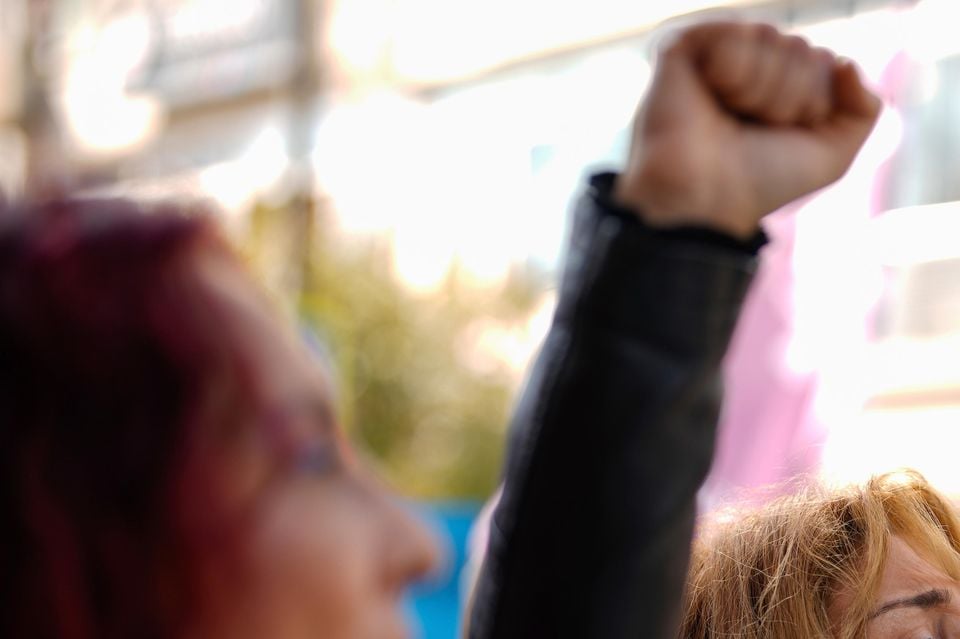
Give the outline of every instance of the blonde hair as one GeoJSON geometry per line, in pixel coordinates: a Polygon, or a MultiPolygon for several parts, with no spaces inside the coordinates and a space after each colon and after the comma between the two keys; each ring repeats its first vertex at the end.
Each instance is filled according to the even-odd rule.
{"type": "Polygon", "coordinates": [[[704,526],[695,543],[688,577],[680,639],[712,639],[735,637],[742,639],[849,639],[863,637],[883,568],[891,536],[901,537],[919,554],[955,578],[960,578],[960,521],[953,505],[915,471],[901,471],[872,478],[866,485],[837,489],[811,486],[752,511],[723,514],[704,526]]]}

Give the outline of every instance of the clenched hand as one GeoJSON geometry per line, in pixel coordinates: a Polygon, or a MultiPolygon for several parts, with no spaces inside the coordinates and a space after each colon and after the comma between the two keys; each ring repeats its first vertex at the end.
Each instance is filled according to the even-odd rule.
{"type": "Polygon", "coordinates": [[[635,211],[648,223],[658,227],[697,226],[711,228],[743,239],[752,236],[763,216],[800,197],[832,183],[845,173],[876,121],[882,102],[864,87],[853,64],[824,49],[814,48],[800,37],[784,35],[769,25],[724,22],[699,25],[686,30],[660,52],[654,79],[635,120],[631,152],[626,169],[618,179],[614,198],[635,211]]]}

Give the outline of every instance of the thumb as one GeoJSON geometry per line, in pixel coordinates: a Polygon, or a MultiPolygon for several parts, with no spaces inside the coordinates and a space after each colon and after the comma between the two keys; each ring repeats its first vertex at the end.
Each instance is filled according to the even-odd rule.
{"type": "Polygon", "coordinates": [[[835,104],[835,115],[852,117],[859,120],[866,120],[872,123],[878,116],[882,106],[882,101],[863,84],[860,74],[852,60],[842,59],[834,68],[832,81],[835,104]]]}

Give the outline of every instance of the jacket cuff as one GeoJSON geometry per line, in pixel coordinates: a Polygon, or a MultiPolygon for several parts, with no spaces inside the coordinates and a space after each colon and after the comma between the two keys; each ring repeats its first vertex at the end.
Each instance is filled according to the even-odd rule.
{"type": "Polygon", "coordinates": [[[767,243],[769,239],[760,228],[750,240],[743,241],[721,232],[699,227],[680,227],[672,229],[655,228],[645,224],[634,211],[615,202],[613,196],[613,189],[618,174],[611,172],[593,174],[589,180],[588,195],[603,212],[620,217],[630,223],[634,223],[646,229],[646,233],[661,237],[664,241],[683,240],[717,246],[754,255],[767,243]]]}
{"type": "Polygon", "coordinates": [[[607,330],[643,336],[667,349],[704,350],[719,358],[725,350],[758,263],[757,252],[767,241],[762,231],[747,244],[712,230],[691,228],[659,229],[643,224],[636,214],[611,204],[608,195],[614,174],[600,174],[591,179],[589,188],[577,207],[561,285],[556,320],[564,325],[598,324],[607,330]],[[658,306],[655,312],[650,308],[653,303],[658,306]]]}

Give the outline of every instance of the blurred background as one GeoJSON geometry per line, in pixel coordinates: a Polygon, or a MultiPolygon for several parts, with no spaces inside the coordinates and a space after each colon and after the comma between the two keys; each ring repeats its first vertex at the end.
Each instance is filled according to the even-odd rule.
{"type": "Polygon", "coordinates": [[[954,0],[779,0],[742,2],[578,0],[0,0],[0,186],[9,195],[73,192],[208,200],[274,296],[299,322],[305,338],[334,370],[343,421],[364,454],[449,539],[450,565],[442,578],[415,593],[410,605],[423,637],[453,637],[459,622],[461,570],[469,531],[480,506],[496,488],[510,406],[550,319],[569,206],[590,170],[618,168],[626,152],[630,118],[649,78],[660,22],[679,17],[712,15],[771,21],[856,60],[888,105],[867,147],[844,181],[770,218],[763,266],[727,360],[728,386],[718,458],[701,496],[704,510],[751,489],[806,472],[843,482],[901,466],[916,466],[941,488],[960,494],[956,457],[960,393],[960,42],[956,34],[960,8],[954,0]]]}

